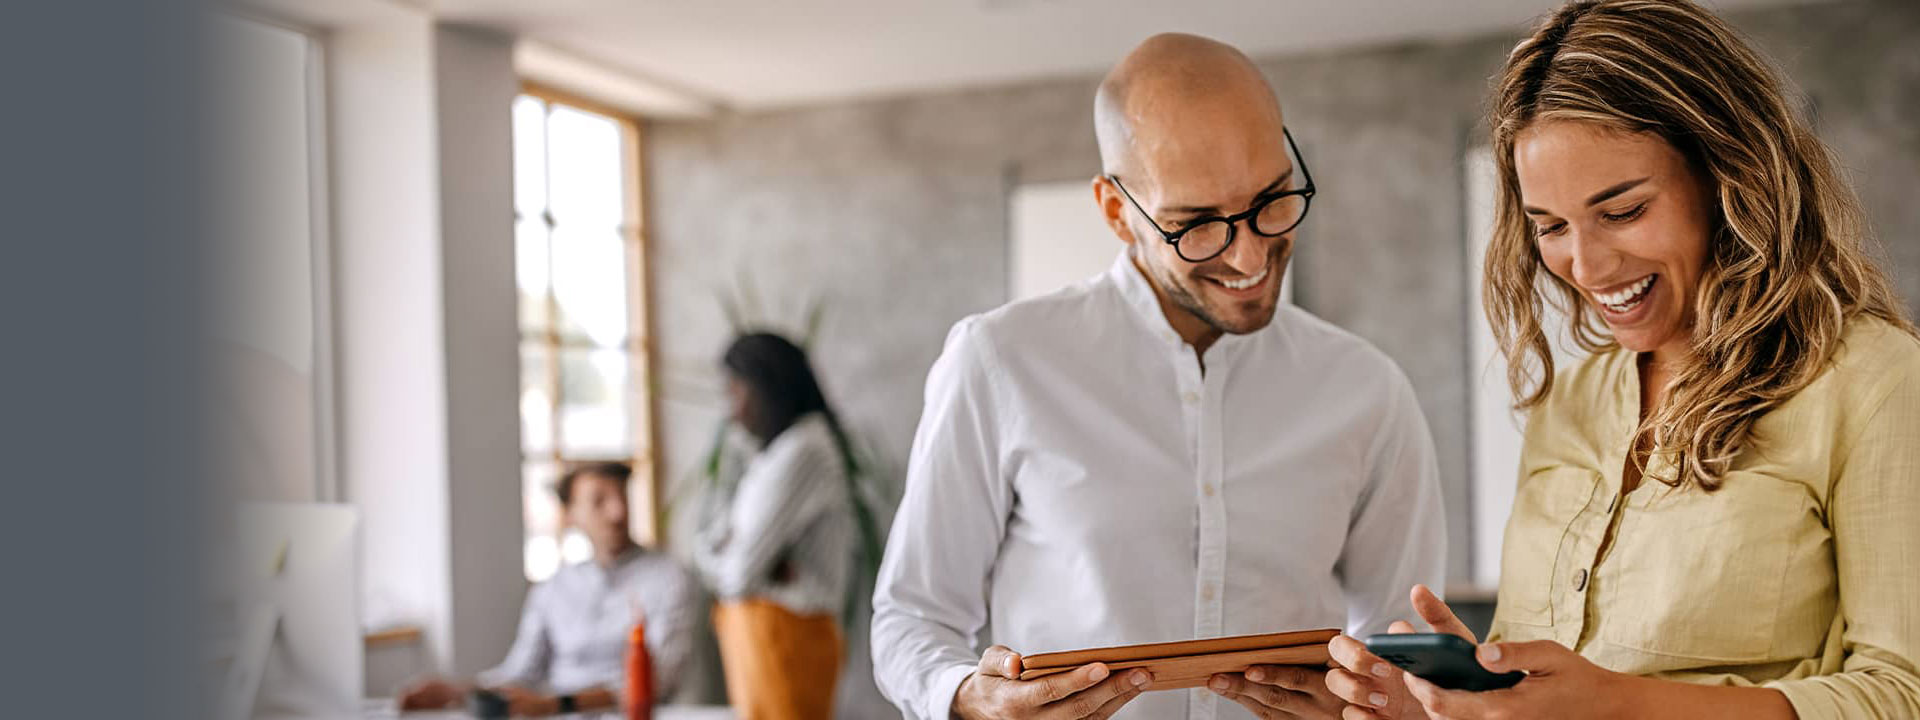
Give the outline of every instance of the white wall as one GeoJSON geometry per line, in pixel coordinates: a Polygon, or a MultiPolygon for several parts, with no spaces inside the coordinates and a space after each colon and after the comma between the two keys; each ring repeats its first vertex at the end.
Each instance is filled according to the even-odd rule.
{"type": "Polygon", "coordinates": [[[371,626],[408,622],[424,628],[431,656],[442,665],[451,658],[452,644],[445,351],[440,266],[440,226],[431,21],[422,13],[397,7],[375,20],[331,29],[327,36],[334,243],[339,435],[343,498],[362,509],[362,619],[371,626]]]}
{"type": "Polygon", "coordinates": [[[1018,300],[1045,294],[1096,275],[1109,267],[1124,246],[1106,225],[1097,205],[1090,180],[1020,185],[1015,188],[1010,199],[1010,243],[1011,299],[1018,300]]]}

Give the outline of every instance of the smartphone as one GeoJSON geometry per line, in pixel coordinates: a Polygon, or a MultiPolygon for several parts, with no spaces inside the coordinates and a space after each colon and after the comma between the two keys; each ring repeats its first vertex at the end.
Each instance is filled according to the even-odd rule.
{"type": "Polygon", "coordinates": [[[1439,633],[1410,633],[1406,634],[1375,634],[1365,640],[1366,647],[1375,655],[1442,688],[1458,690],[1481,691],[1508,688],[1520,682],[1526,675],[1521,672],[1494,673],[1484,668],[1475,657],[1475,645],[1455,635],[1439,633]]]}

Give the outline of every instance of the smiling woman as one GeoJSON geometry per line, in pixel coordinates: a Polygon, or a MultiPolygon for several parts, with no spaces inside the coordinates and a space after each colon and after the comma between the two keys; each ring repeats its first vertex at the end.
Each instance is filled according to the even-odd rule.
{"type": "MultiPolygon", "coordinates": [[[[1485,262],[1484,307],[1521,408],[1529,410],[1514,505],[1504,540],[1497,611],[1478,660],[1491,672],[1527,671],[1512,690],[1454,692],[1397,672],[1348,637],[1334,640],[1329,687],[1355,705],[1347,717],[1920,718],[1920,593],[1911,558],[1920,548],[1920,453],[1910,428],[1920,420],[1920,340],[1872,256],[1854,196],[1766,63],[1724,22],[1686,0],[1584,0],[1564,5],[1512,52],[1495,92],[1491,122],[1498,191],[1493,231],[1485,262]],[[1589,355],[1558,374],[1545,322],[1551,308],[1570,316],[1573,339],[1589,355]]],[[[1445,604],[1417,588],[1413,605],[1434,629],[1472,638],[1445,604]]]]}

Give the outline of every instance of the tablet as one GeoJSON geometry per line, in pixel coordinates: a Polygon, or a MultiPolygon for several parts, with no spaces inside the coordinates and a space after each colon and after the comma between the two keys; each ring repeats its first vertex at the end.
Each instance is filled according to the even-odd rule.
{"type": "Polygon", "coordinates": [[[1114,673],[1133,668],[1144,668],[1153,674],[1153,680],[1144,690],[1153,691],[1202,687],[1215,674],[1243,672],[1253,665],[1302,665],[1323,668],[1331,663],[1326,644],[1340,632],[1336,628],[1109,647],[1039,654],[1023,657],[1022,681],[1069,671],[1094,662],[1104,663],[1114,673]]]}

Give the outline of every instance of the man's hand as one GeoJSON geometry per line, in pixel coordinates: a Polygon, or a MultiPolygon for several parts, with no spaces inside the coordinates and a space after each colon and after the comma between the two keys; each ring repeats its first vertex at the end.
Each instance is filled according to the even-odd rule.
{"type": "Polygon", "coordinates": [[[415,683],[399,693],[398,708],[402,712],[426,710],[437,710],[455,706],[465,699],[466,689],[445,680],[434,678],[415,683]]]}
{"type": "Polygon", "coordinates": [[[557,697],[514,686],[505,686],[493,689],[507,701],[509,715],[513,717],[537,717],[558,714],[559,704],[557,697]]]}
{"type": "Polygon", "coordinates": [[[983,654],[978,669],[959,685],[952,706],[952,715],[961,720],[1104,720],[1141,693],[1151,680],[1150,672],[1139,668],[1112,675],[1104,664],[1093,663],[1070,671],[1024,681],[1017,679],[1023,670],[1021,657],[1006,647],[994,645],[983,654]]]}
{"type": "MultiPolygon", "coordinates": [[[[1425,720],[1428,716],[1421,704],[1408,690],[1404,671],[1368,651],[1359,639],[1341,634],[1329,642],[1329,652],[1340,668],[1329,671],[1326,684],[1338,696],[1350,704],[1341,716],[1347,720],[1425,720]]],[[[1452,634],[1475,643],[1476,637],[1439,598],[1423,585],[1415,585],[1411,591],[1412,606],[1434,632],[1452,634]]],[[[1405,620],[1392,623],[1388,632],[1395,634],[1412,633],[1417,630],[1405,620]]]]}
{"type": "Polygon", "coordinates": [[[1296,666],[1256,665],[1241,673],[1215,675],[1207,686],[1214,692],[1238,703],[1260,718],[1271,720],[1282,720],[1294,718],[1327,719],[1339,718],[1347,703],[1328,689],[1325,670],[1296,666]]]}

